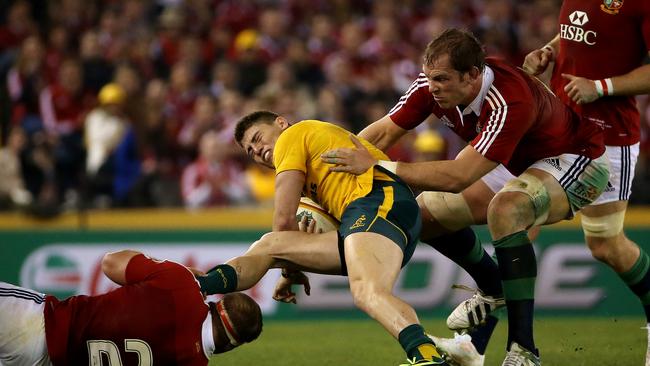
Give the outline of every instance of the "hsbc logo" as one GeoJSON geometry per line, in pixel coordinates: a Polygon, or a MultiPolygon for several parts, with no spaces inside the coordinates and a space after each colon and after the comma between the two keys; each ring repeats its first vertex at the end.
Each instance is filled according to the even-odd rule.
{"type": "Polygon", "coordinates": [[[594,45],[596,42],[596,37],[597,35],[595,31],[587,30],[581,28],[590,21],[586,12],[576,10],[569,15],[569,22],[572,24],[560,24],[560,38],[581,43],[584,43],[588,45],[594,45]]]}
{"type": "Polygon", "coordinates": [[[588,17],[586,13],[582,11],[574,11],[574,12],[570,14],[569,19],[572,24],[581,27],[589,21],[588,17]]]}

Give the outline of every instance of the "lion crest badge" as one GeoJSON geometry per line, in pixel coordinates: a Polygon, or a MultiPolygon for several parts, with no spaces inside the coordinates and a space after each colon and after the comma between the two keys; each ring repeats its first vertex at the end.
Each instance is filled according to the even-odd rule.
{"type": "Polygon", "coordinates": [[[619,12],[623,5],[624,0],[603,0],[603,4],[600,5],[601,10],[609,14],[615,15],[619,12]]]}

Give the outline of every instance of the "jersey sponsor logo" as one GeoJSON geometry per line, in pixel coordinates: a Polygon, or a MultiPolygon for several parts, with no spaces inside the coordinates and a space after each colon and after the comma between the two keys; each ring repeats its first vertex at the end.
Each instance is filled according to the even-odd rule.
{"type": "Polygon", "coordinates": [[[618,14],[623,5],[624,0],[603,0],[603,4],[600,5],[600,8],[603,12],[614,15],[618,14]]]}
{"type": "Polygon", "coordinates": [[[596,42],[597,33],[595,31],[582,29],[589,21],[589,18],[586,12],[577,10],[569,14],[569,22],[572,24],[560,24],[560,38],[581,43],[584,43],[588,45],[594,45],[596,42]]]}
{"type": "Polygon", "coordinates": [[[546,158],[542,160],[556,169],[556,170],[561,171],[562,171],[562,166],[561,168],[559,158],[546,158]]]}
{"type": "Polygon", "coordinates": [[[361,215],[349,229],[354,229],[359,228],[365,226],[366,217],[364,213],[363,215],[361,215]]]}
{"type": "Polygon", "coordinates": [[[569,15],[569,19],[570,21],[573,25],[581,27],[585,25],[589,20],[587,13],[586,13],[582,11],[574,11],[569,15]]]}

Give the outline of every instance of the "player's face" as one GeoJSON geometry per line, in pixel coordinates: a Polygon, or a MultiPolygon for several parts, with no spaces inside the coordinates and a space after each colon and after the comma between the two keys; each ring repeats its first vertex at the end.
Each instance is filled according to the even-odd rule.
{"type": "Polygon", "coordinates": [[[443,109],[454,108],[459,105],[464,104],[469,104],[471,100],[468,101],[471,88],[469,75],[461,73],[453,68],[450,63],[448,55],[443,55],[437,59],[430,65],[423,65],[423,71],[427,78],[429,89],[435,100],[443,109]]]}
{"type": "Polygon", "coordinates": [[[273,124],[260,123],[254,124],[244,134],[242,140],[242,145],[248,156],[252,158],[255,162],[273,169],[274,168],[273,159],[273,152],[277,138],[281,133],[283,129],[279,124],[277,120],[280,119],[285,120],[280,116],[273,124]]]}

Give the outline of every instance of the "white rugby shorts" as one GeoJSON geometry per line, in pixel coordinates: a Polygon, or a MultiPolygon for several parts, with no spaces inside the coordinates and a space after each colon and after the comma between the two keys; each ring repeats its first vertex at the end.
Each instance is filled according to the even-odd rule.
{"type": "Polygon", "coordinates": [[[4,366],[23,365],[51,365],[46,345],[44,315],[45,295],[34,291],[5,283],[0,281],[0,365],[4,366]]]}
{"type": "Polygon", "coordinates": [[[606,146],[606,150],[605,154],[609,160],[610,172],[609,180],[607,186],[604,191],[591,205],[596,205],[618,201],[628,201],[631,194],[632,183],[635,173],[635,168],[639,152],[639,143],[636,144],[627,146],[606,146]]]}

